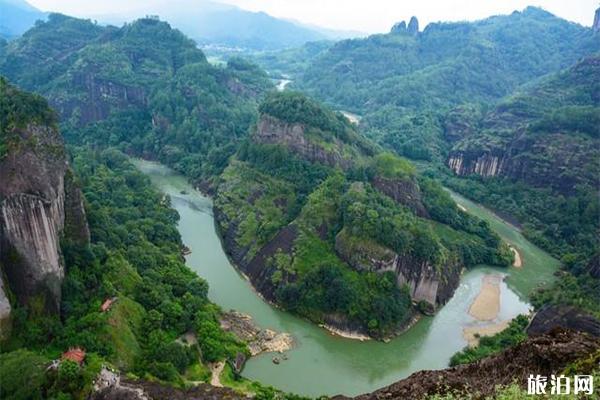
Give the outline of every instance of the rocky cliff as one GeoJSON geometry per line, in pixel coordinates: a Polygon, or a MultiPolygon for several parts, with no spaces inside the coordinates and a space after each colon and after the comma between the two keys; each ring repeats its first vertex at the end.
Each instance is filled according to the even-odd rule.
{"type": "Polygon", "coordinates": [[[327,145],[321,141],[314,135],[309,134],[310,128],[304,124],[298,123],[291,123],[280,120],[269,115],[262,114],[258,123],[256,131],[252,138],[256,143],[265,144],[273,144],[282,145],[305,160],[312,162],[316,162],[333,167],[338,166],[346,170],[351,166],[353,161],[349,154],[344,154],[343,150],[345,146],[338,138],[332,138],[332,142],[327,145]]]}
{"type": "Polygon", "coordinates": [[[425,207],[422,202],[422,196],[418,184],[412,179],[389,179],[382,176],[375,176],[371,182],[374,188],[390,197],[399,204],[402,204],[412,209],[418,217],[429,218],[429,215],[425,207]]]}
{"type": "Polygon", "coordinates": [[[586,312],[571,306],[563,306],[549,305],[544,307],[537,312],[527,328],[527,334],[531,336],[539,336],[547,333],[558,327],[564,328],[587,333],[595,337],[600,338],[600,321],[586,312]]]}
{"type": "Polygon", "coordinates": [[[600,32],[600,8],[597,8],[595,12],[594,19],[592,27],[593,31],[596,33],[600,32]]]}
{"type": "Polygon", "coordinates": [[[380,273],[391,271],[396,275],[398,287],[408,286],[413,301],[429,303],[434,308],[444,304],[451,298],[459,284],[462,267],[459,262],[449,262],[442,267],[436,267],[424,260],[417,259],[409,254],[400,255],[385,247],[366,239],[353,238],[345,228],[336,235],[335,248],[338,255],[350,265],[358,270],[371,271],[380,273]]]}
{"type": "MultiPolygon", "coordinates": [[[[3,133],[8,150],[0,162],[0,244],[0,260],[6,280],[6,287],[13,293],[20,304],[28,304],[35,299],[37,307],[42,306],[48,311],[58,313],[61,299],[61,285],[65,272],[60,247],[60,240],[67,231],[71,235],[69,239],[85,242],[90,241],[81,193],[73,181],[61,136],[54,125],[41,123],[33,115],[31,123],[20,124],[13,121],[3,133]]],[[[14,107],[18,109],[23,104],[16,100],[14,107]]],[[[12,89],[1,94],[9,96],[13,93],[12,89]]]]}
{"type": "Polygon", "coordinates": [[[585,59],[573,67],[515,95],[478,119],[467,108],[457,109],[449,114],[449,123],[445,123],[445,137],[454,143],[447,160],[447,166],[457,175],[479,175],[485,177],[499,176],[521,181],[537,187],[551,187],[565,194],[572,192],[577,185],[591,185],[598,186],[600,173],[597,162],[599,145],[598,116],[600,112],[600,96],[594,83],[600,79],[600,57],[594,56],[585,59]]]}

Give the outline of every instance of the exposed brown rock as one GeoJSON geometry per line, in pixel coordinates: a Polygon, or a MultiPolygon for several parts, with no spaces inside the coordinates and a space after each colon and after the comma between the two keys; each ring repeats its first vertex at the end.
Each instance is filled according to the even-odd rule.
{"type": "Polygon", "coordinates": [[[61,284],[65,274],[60,247],[60,238],[64,233],[68,239],[85,243],[90,240],[81,193],[74,181],[68,164],[61,136],[55,128],[47,126],[30,125],[23,129],[18,129],[13,132],[17,137],[17,143],[0,162],[0,246],[0,260],[7,279],[6,283],[21,304],[26,304],[34,297],[43,300],[46,310],[58,313],[61,295],[61,284]]]}
{"type": "MultiPolygon", "coordinates": [[[[421,400],[436,394],[459,393],[471,393],[475,399],[481,399],[493,394],[496,386],[505,386],[515,382],[523,387],[527,386],[527,377],[531,374],[539,374],[543,376],[560,373],[566,366],[577,360],[588,357],[600,349],[600,340],[584,333],[560,329],[556,329],[548,334],[530,339],[497,355],[489,357],[474,363],[436,371],[420,371],[403,380],[369,394],[355,397],[360,400],[383,399],[421,400]]],[[[580,371],[585,374],[591,371],[580,371]]]]}
{"type": "Polygon", "coordinates": [[[546,334],[556,328],[564,328],[584,332],[596,337],[600,337],[600,321],[584,311],[570,306],[546,306],[536,313],[527,330],[528,335],[535,336],[546,334]]]}

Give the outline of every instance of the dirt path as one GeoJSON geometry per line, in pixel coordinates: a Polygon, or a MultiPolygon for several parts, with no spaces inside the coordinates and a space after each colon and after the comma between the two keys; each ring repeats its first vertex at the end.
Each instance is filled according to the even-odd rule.
{"type": "Polygon", "coordinates": [[[479,342],[480,337],[487,336],[491,336],[507,328],[509,324],[509,319],[496,324],[492,324],[481,326],[468,326],[463,328],[463,337],[468,343],[469,347],[475,347],[479,342]]]}
{"type": "Polygon", "coordinates": [[[514,261],[513,266],[517,268],[521,268],[522,266],[522,260],[521,256],[519,252],[515,247],[511,246],[510,247],[510,248],[514,255],[514,261]]]}
{"type": "Polygon", "coordinates": [[[500,283],[502,278],[500,275],[492,274],[488,274],[483,277],[481,290],[469,308],[469,314],[480,321],[490,321],[495,319],[499,313],[500,305],[500,283]]]}
{"type": "Polygon", "coordinates": [[[212,374],[211,379],[211,385],[215,387],[223,387],[222,383],[220,381],[220,375],[222,372],[224,368],[225,364],[225,362],[221,361],[211,365],[211,370],[212,374]]]}

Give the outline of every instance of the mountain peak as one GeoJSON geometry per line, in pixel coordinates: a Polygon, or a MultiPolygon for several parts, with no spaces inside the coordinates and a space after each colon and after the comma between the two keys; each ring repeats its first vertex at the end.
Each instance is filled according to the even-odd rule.
{"type": "Polygon", "coordinates": [[[595,12],[594,21],[592,27],[593,31],[597,33],[598,32],[600,32],[600,6],[595,12]]]}
{"type": "Polygon", "coordinates": [[[406,22],[402,21],[394,24],[390,32],[394,34],[407,33],[414,36],[418,35],[419,29],[419,24],[418,19],[414,16],[412,16],[407,26],[406,22]]]}
{"type": "Polygon", "coordinates": [[[418,19],[414,16],[412,16],[408,25],[407,30],[409,34],[413,35],[413,36],[418,34],[419,30],[419,24],[418,19]]]}

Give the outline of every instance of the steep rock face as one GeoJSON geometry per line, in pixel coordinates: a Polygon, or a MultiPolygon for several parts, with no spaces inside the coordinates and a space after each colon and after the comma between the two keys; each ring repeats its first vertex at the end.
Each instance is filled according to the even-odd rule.
{"type": "Polygon", "coordinates": [[[600,322],[590,314],[571,306],[546,306],[537,312],[527,329],[527,334],[531,336],[537,336],[546,334],[556,328],[570,329],[576,331],[585,332],[600,339],[600,322]]]}
{"type": "Polygon", "coordinates": [[[89,236],[81,194],[72,183],[65,184],[65,177],[69,169],[61,137],[56,129],[44,126],[30,125],[25,129],[19,129],[14,133],[19,135],[19,143],[0,163],[0,251],[0,257],[7,279],[7,284],[20,303],[26,304],[34,298],[41,298],[47,311],[58,312],[60,303],[61,285],[65,273],[60,248],[60,239],[65,230],[65,221],[69,222],[68,231],[79,233],[75,240],[88,241],[89,236]]]}
{"type": "Polygon", "coordinates": [[[249,252],[247,247],[241,246],[236,238],[238,237],[238,229],[237,222],[229,220],[224,212],[221,211],[219,207],[214,207],[214,213],[224,244],[224,248],[229,257],[233,260],[236,265],[248,278],[257,291],[265,298],[270,301],[275,301],[275,287],[271,281],[271,277],[274,271],[275,266],[269,265],[268,260],[278,252],[282,252],[288,254],[292,252],[293,245],[298,235],[297,228],[293,225],[286,226],[277,233],[274,238],[266,244],[252,257],[248,257],[249,252]]]}
{"type": "Polygon", "coordinates": [[[462,267],[457,263],[449,263],[441,268],[437,268],[426,261],[416,259],[409,255],[399,255],[390,249],[364,239],[353,238],[344,228],[336,237],[335,248],[339,256],[355,269],[381,273],[389,271],[396,273],[398,287],[408,285],[413,301],[425,301],[434,307],[445,304],[452,296],[459,284],[462,267]]]}
{"type": "Polygon", "coordinates": [[[488,177],[504,176],[515,180],[519,180],[538,187],[551,187],[566,194],[579,184],[596,184],[600,183],[597,173],[597,144],[593,139],[584,137],[575,137],[560,133],[556,133],[532,138],[524,135],[513,140],[503,149],[488,150],[483,147],[480,151],[465,151],[457,150],[450,153],[447,162],[448,167],[457,175],[464,176],[473,174],[488,177]]]}
{"type": "Polygon", "coordinates": [[[600,32],[600,8],[597,8],[595,12],[594,21],[592,27],[593,31],[596,33],[600,32]]]}
{"type": "Polygon", "coordinates": [[[419,217],[428,218],[430,217],[422,202],[422,196],[418,184],[412,180],[408,179],[389,179],[377,176],[372,179],[372,184],[374,188],[390,197],[399,203],[405,205],[413,210],[419,217]]]}
{"type": "Polygon", "coordinates": [[[506,161],[503,155],[497,155],[490,153],[475,153],[453,152],[448,159],[448,167],[456,174],[461,176],[475,174],[487,177],[492,177],[500,175],[503,172],[506,161]]]}
{"type": "Polygon", "coordinates": [[[564,194],[570,194],[579,184],[597,187],[600,183],[600,168],[597,163],[599,144],[598,115],[600,115],[600,95],[595,84],[600,76],[600,56],[590,56],[567,70],[552,76],[534,86],[522,90],[484,115],[477,109],[469,106],[459,107],[448,114],[445,126],[445,137],[454,144],[447,159],[447,166],[457,175],[479,175],[485,177],[501,176],[520,181],[539,187],[550,187],[564,194]]]}
{"type": "Polygon", "coordinates": [[[90,72],[76,74],[72,79],[72,87],[80,89],[85,95],[80,98],[70,98],[66,100],[59,96],[50,97],[50,103],[61,115],[66,116],[76,115],[79,119],[78,123],[83,125],[105,119],[109,116],[114,109],[124,109],[131,106],[137,106],[141,107],[146,105],[146,94],[143,88],[135,86],[126,85],[104,78],[98,77],[97,74],[90,72]]]}
{"type": "Polygon", "coordinates": [[[331,166],[338,166],[344,169],[350,167],[352,160],[345,157],[339,150],[342,146],[341,142],[334,138],[334,145],[327,149],[316,141],[311,139],[307,133],[307,129],[303,124],[295,123],[288,123],[277,119],[268,115],[263,114],[258,123],[256,132],[253,136],[253,140],[261,144],[276,144],[284,146],[304,159],[311,162],[315,162],[331,166]]]}

